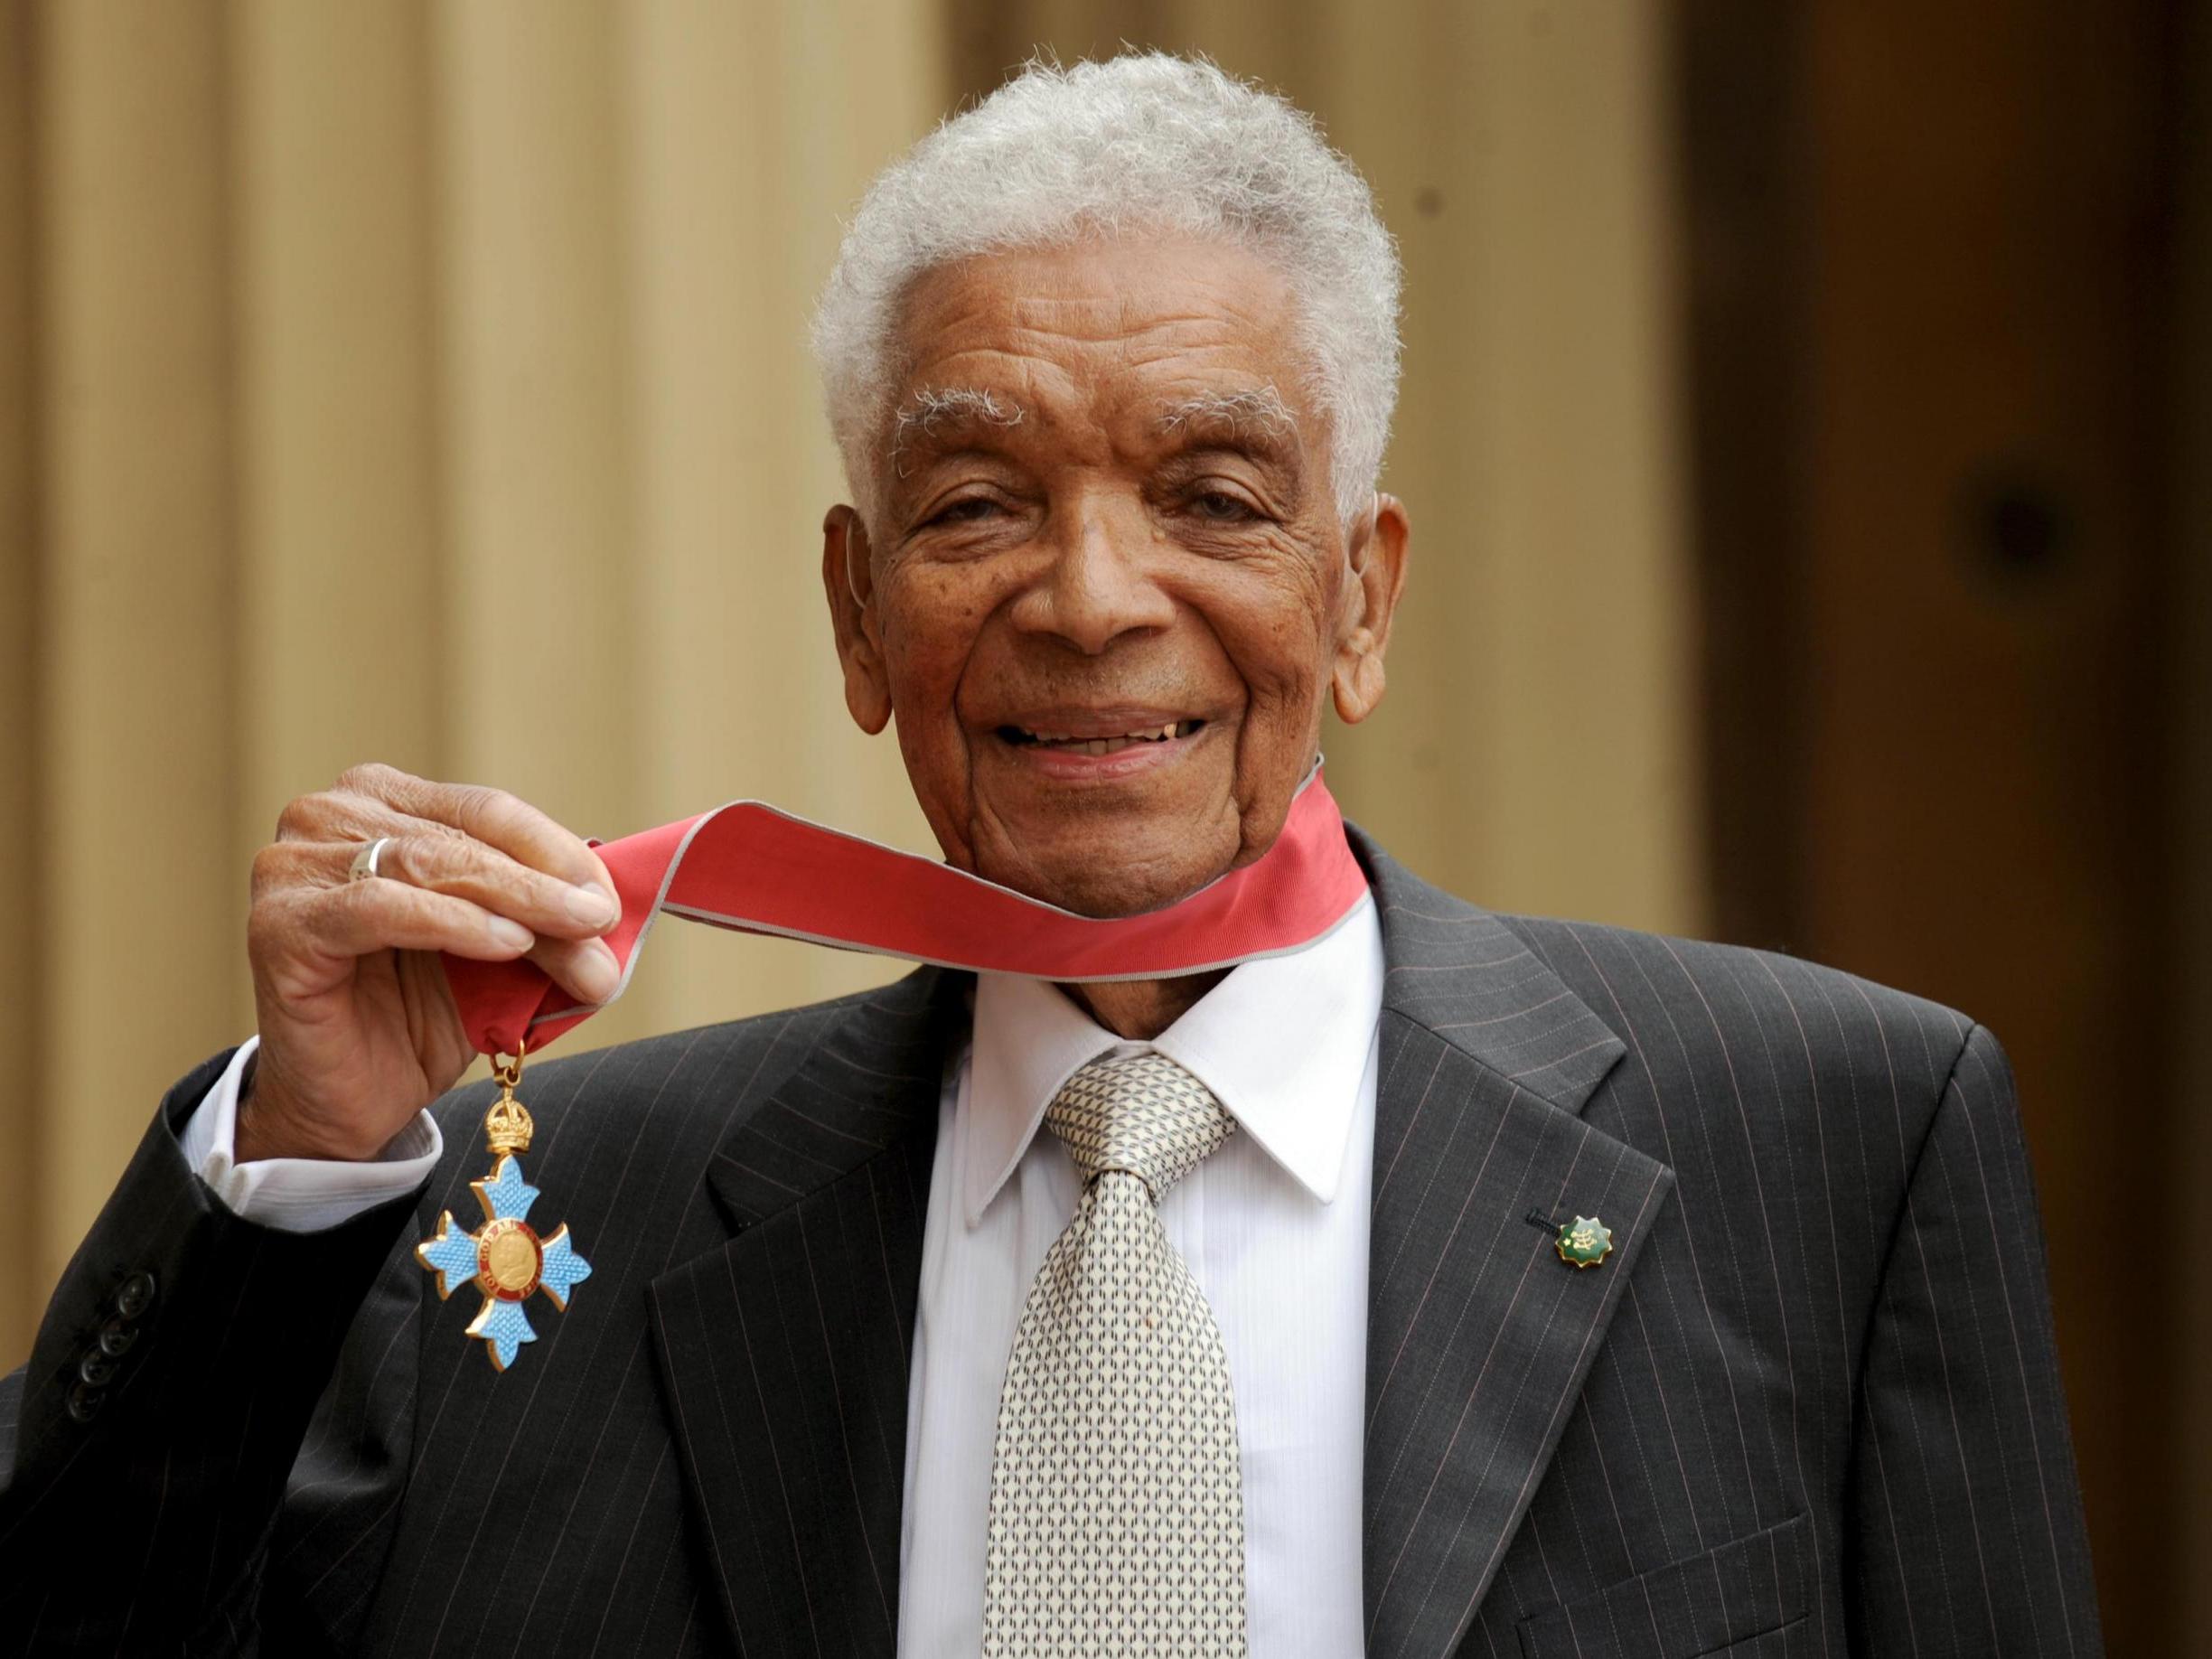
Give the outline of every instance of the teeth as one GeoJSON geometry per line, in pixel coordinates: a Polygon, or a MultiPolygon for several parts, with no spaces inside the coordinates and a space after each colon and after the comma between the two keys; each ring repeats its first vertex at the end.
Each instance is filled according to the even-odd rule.
{"type": "Polygon", "coordinates": [[[1196,724],[1189,721],[1169,721],[1158,727],[1111,737],[1077,738],[1069,734],[1043,732],[1018,728],[1034,744],[1064,747],[1069,751],[1096,756],[1117,752],[1133,744],[1167,741],[1186,734],[1196,724]]]}

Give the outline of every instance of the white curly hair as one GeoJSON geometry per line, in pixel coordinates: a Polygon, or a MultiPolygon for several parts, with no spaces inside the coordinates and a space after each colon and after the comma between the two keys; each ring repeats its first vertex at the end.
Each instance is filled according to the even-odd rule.
{"type": "Polygon", "coordinates": [[[897,309],[914,280],[933,267],[973,255],[1150,230],[1219,237],[1256,250],[1286,275],[1298,309],[1309,398],[1331,423],[1331,486],[1346,526],[1368,505],[1380,468],[1398,385],[1401,272],[1396,248],[1356,168],[1328,145],[1313,118],[1279,96],[1230,77],[1210,61],[1156,52],[1134,52],[1064,68],[1039,58],[974,108],[948,119],[874,181],[848,226],[814,318],[812,338],[833,433],[864,515],[876,516],[876,468],[887,437],[897,309]]]}

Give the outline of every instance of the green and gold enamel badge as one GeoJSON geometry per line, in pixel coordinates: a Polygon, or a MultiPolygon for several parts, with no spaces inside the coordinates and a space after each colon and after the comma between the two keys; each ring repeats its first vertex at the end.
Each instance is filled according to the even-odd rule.
{"type": "Polygon", "coordinates": [[[1578,1269],[1592,1268],[1601,1264],[1613,1247],[1612,1233],[1598,1217],[1575,1216],[1572,1221],[1559,1227],[1555,1243],[1560,1259],[1578,1269]]]}

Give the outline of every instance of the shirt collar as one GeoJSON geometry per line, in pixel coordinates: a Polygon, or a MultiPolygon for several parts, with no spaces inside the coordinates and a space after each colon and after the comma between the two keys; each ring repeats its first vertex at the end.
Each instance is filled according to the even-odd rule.
{"type": "Polygon", "coordinates": [[[1211,1089],[1246,1132],[1318,1203],[1334,1201],[1379,1015],[1384,971],[1379,923],[1370,897],[1323,939],[1298,953],[1244,961],[1151,1043],[1124,1043],[1046,980],[989,973],[978,975],[964,1110],[962,1191],[968,1224],[973,1226],[1022,1158],[1054,1096],[1077,1068],[1111,1049],[1155,1049],[1183,1064],[1211,1089]]]}

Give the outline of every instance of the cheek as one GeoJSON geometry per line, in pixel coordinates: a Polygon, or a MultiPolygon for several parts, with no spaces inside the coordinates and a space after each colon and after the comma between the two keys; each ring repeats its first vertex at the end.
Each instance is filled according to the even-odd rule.
{"type": "Polygon", "coordinates": [[[1317,697],[1320,684],[1326,677],[1331,654],[1326,628],[1331,605],[1319,574],[1302,558],[1265,571],[1248,571],[1216,593],[1204,609],[1215,633],[1249,689],[1254,717],[1303,717],[1317,697]]]}
{"type": "Polygon", "coordinates": [[[908,572],[877,588],[885,602],[883,640],[893,704],[903,723],[923,726],[953,719],[959,688],[979,635],[995,603],[988,584],[961,567],[935,567],[908,572]]]}

